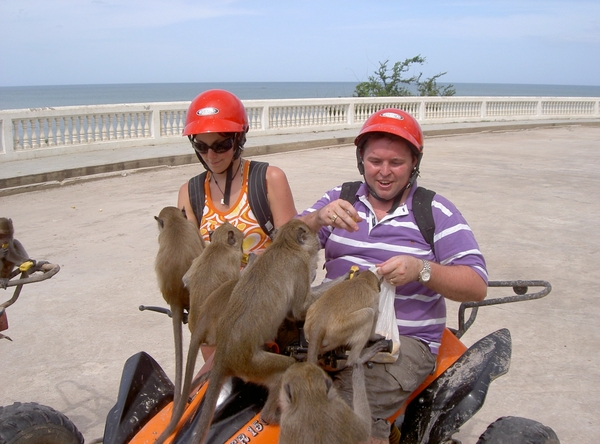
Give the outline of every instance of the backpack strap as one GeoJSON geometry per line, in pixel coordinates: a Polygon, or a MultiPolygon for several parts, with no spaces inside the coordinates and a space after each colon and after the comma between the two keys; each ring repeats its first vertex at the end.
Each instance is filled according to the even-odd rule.
{"type": "Polygon", "coordinates": [[[248,193],[249,204],[260,226],[267,235],[271,237],[274,230],[273,218],[267,195],[267,189],[266,174],[269,164],[266,162],[251,161],[249,166],[248,193]]]}
{"type": "MultiPolygon", "coordinates": [[[[266,172],[269,164],[265,162],[250,161],[248,183],[248,198],[250,207],[263,231],[271,237],[274,230],[273,216],[268,202],[267,195],[266,172]]],[[[188,183],[188,190],[191,206],[198,223],[201,224],[205,202],[204,184],[206,179],[207,171],[191,178],[188,183]]]]}
{"type": "Polygon", "coordinates": [[[417,225],[423,237],[429,244],[433,251],[434,247],[434,242],[435,224],[432,212],[432,203],[435,192],[418,186],[413,196],[413,211],[417,225]]]}
{"type": "Polygon", "coordinates": [[[355,181],[353,182],[346,182],[342,184],[342,188],[340,196],[340,199],[346,200],[352,204],[356,201],[356,194],[359,188],[363,182],[361,181],[355,181]]]}
{"type": "MultiPolygon", "coordinates": [[[[423,237],[433,250],[434,248],[434,242],[435,224],[432,212],[432,203],[435,192],[418,186],[413,196],[413,210],[416,222],[423,237]]],[[[354,182],[346,182],[342,184],[342,188],[340,198],[345,200],[353,204],[356,200],[356,193],[363,181],[356,181],[354,182]]]]}
{"type": "Polygon", "coordinates": [[[191,207],[192,205],[192,210],[199,224],[201,224],[202,217],[205,204],[205,198],[204,185],[207,174],[206,170],[205,172],[191,178],[188,182],[188,191],[191,207]]]}

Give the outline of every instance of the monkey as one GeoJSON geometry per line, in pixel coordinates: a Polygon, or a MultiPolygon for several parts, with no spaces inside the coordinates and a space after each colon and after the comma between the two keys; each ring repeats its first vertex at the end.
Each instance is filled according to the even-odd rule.
{"type": "Polygon", "coordinates": [[[352,373],[353,409],[344,402],[337,392],[331,379],[323,369],[313,363],[307,362],[296,363],[288,368],[282,378],[282,387],[280,391],[279,402],[281,412],[279,444],[359,443],[368,441],[371,433],[371,414],[366,391],[363,365],[386,346],[381,340],[365,350],[354,364],[352,373]]]}
{"type": "Polygon", "coordinates": [[[188,323],[192,335],[195,330],[198,318],[202,312],[202,307],[208,295],[225,282],[239,278],[243,256],[243,233],[231,224],[226,221],[212,233],[209,244],[199,256],[195,258],[190,267],[183,277],[184,285],[188,288],[190,295],[188,323]]]}
{"type": "Polygon", "coordinates": [[[169,206],[162,209],[158,216],[154,216],[159,228],[158,242],[159,246],[155,261],[155,270],[160,290],[171,311],[175,348],[175,381],[174,402],[178,402],[181,394],[183,358],[182,329],[184,308],[189,307],[189,293],[183,284],[182,278],[190,267],[194,259],[201,254],[205,247],[204,242],[195,224],[186,218],[185,209],[169,206]]]}
{"type": "Polygon", "coordinates": [[[216,326],[222,317],[223,308],[227,303],[229,296],[239,277],[243,256],[243,233],[231,224],[226,221],[212,233],[210,242],[199,256],[194,259],[189,269],[183,277],[183,282],[189,291],[189,307],[188,324],[192,334],[187,355],[186,369],[181,390],[181,395],[173,405],[173,411],[169,424],[161,436],[167,437],[172,433],[181,417],[185,408],[187,396],[190,391],[195,364],[201,344],[215,345],[216,340],[215,335],[216,326]]]}
{"type": "Polygon", "coordinates": [[[0,277],[0,288],[6,289],[8,285],[8,281],[14,277],[15,273],[13,273],[15,266],[19,266],[30,259],[22,244],[18,240],[14,238],[14,228],[12,219],[2,217],[0,220],[0,256],[1,260],[0,277]]]}
{"type": "Polygon", "coordinates": [[[271,245],[256,259],[247,272],[242,273],[232,292],[223,317],[216,330],[216,350],[200,417],[192,432],[193,442],[204,443],[213,417],[216,403],[223,384],[228,377],[237,376],[244,380],[266,386],[269,393],[260,417],[267,423],[276,423],[278,419],[278,393],[283,372],[296,362],[294,358],[269,352],[264,349],[264,344],[275,339],[278,329],[288,314],[295,316],[296,312],[303,309],[310,292],[311,273],[315,266],[320,243],[315,232],[299,219],[293,219],[279,228],[271,245]]]}
{"type": "Polygon", "coordinates": [[[361,352],[370,339],[374,339],[374,334],[378,310],[380,286],[380,279],[372,272],[368,270],[360,272],[356,272],[353,278],[338,283],[330,288],[308,308],[304,328],[304,333],[308,342],[307,361],[317,365],[319,355],[341,346],[349,346],[350,350],[347,362],[347,366],[352,366],[357,362],[361,352]]]}

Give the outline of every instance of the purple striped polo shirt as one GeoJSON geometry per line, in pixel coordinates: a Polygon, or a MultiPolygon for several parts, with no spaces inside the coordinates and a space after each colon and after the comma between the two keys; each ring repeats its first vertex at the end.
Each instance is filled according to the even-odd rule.
{"type": "MultiPolygon", "coordinates": [[[[354,205],[363,221],[359,223],[359,231],[351,232],[341,229],[333,229],[329,226],[323,227],[318,233],[325,255],[326,280],[333,279],[346,273],[352,265],[357,265],[361,269],[367,269],[396,255],[404,254],[433,261],[441,264],[466,265],[472,268],[487,282],[487,274],[485,261],[474,236],[465,219],[452,203],[439,194],[435,195],[432,204],[432,210],[435,223],[434,252],[422,236],[416,223],[412,209],[412,198],[417,185],[412,188],[406,203],[398,207],[395,212],[378,221],[367,199],[368,192],[364,182],[357,192],[357,199],[354,205]]],[[[428,343],[432,353],[437,354],[446,320],[446,305],[443,297],[418,282],[414,282],[397,287],[395,300],[396,318],[400,334],[418,338],[428,343]]],[[[311,207],[303,212],[301,216],[316,211],[331,202],[338,199],[341,192],[341,186],[329,191],[311,207]]]]}

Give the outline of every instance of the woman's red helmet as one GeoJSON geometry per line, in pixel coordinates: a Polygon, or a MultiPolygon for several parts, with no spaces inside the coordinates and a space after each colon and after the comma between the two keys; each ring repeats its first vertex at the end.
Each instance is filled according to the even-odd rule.
{"type": "Polygon", "coordinates": [[[240,133],[245,135],[248,131],[249,127],[247,114],[243,104],[234,94],[224,90],[215,89],[206,91],[197,96],[191,103],[188,109],[183,135],[188,136],[204,133],[240,133]]]}

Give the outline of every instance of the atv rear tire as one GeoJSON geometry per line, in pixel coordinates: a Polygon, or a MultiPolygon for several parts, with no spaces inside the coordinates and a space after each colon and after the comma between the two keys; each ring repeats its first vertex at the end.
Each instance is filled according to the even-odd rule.
{"type": "Polygon", "coordinates": [[[487,430],[482,434],[476,444],[561,444],[555,432],[550,428],[536,421],[524,418],[507,416],[500,418],[488,426],[487,430]]]}
{"type": "Polygon", "coordinates": [[[17,402],[9,406],[0,407],[0,444],[84,444],[84,438],[73,423],[63,414],[49,407],[36,403],[21,403],[17,402]]]}

